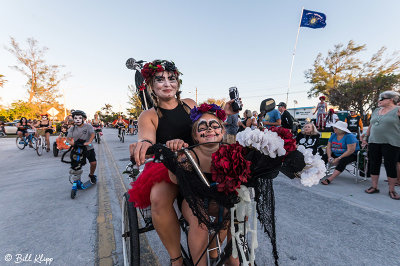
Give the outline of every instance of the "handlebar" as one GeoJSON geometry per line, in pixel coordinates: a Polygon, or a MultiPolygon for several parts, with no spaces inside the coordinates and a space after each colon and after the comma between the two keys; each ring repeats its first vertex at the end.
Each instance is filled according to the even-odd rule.
{"type": "MultiPolygon", "coordinates": [[[[215,143],[221,143],[219,142],[208,142],[206,143],[198,144],[183,148],[175,152],[174,153],[176,158],[178,154],[179,153],[184,153],[186,157],[190,163],[201,180],[209,187],[210,187],[210,185],[207,179],[202,172],[199,166],[196,162],[192,156],[189,151],[195,147],[206,144],[215,143]]],[[[164,158],[163,153],[162,155],[163,149],[170,149],[164,144],[155,144],[152,146],[150,146],[146,152],[146,155],[150,155],[154,154],[154,157],[145,160],[144,164],[146,164],[150,162],[163,162],[164,158]]],[[[138,170],[139,168],[140,167],[135,164],[135,161],[133,157],[131,157],[132,169],[134,169],[138,170]]]]}

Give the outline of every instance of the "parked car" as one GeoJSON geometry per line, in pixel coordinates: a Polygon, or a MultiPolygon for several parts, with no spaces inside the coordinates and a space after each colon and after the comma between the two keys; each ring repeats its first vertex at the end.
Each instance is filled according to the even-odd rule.
{"type": "Polygon", "coordinates": [[[17,123],[13,122],[7,122],[6,124],[5,122],[4,130],[5,128],[5,132],[8,136],[8,134],[17,134],[17,123]]]}

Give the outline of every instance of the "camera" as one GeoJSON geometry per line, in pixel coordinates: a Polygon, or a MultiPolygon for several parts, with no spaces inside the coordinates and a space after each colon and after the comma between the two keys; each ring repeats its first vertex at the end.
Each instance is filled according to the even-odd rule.
{"type": "Polygon", "coordinates": [[[231,101],[232,99],[236,100],[232,103],[232,108],[234,112],[238,112],[238,111],[242,110],[242,105],[239,98],[239,95],[237,87],[230,87],[229,90],[229,94],[231,101]]]}

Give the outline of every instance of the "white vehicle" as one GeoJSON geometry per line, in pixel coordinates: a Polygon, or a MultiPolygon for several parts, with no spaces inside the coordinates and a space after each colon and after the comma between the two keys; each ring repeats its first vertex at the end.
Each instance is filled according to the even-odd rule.
{"type": "Polygon", "coordinates": [[[4,128],[5,132],[7,135],[10,134],[17,134],[17,128],[16,124],[18,123],[12,122],[7,122],[6,124],[5,122],[4,128]]]}
{"type": "Polygon", "coordinates": [[[308,118],[312,120],[317,118],[316,114],[313,114],[315,110],[316,107],[312,106],[310,107],[302,107],[290,108],[286,110],[296,119],[298,119],[299,123],[303,126],[305,122],[306,119],[308,118]]]}

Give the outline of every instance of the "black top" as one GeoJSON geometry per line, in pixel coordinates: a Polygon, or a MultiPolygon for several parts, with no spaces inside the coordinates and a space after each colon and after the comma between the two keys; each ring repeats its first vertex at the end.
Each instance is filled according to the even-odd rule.
{"type": "Polygon", "coordinates": [[[156,142],[158,143],[165,144],[167,141],[175,139],[181,139],[190,145],[194,144],[193,143],[191,135],[192,127],[192,122],[189,115],[186,111],[183,105],[179,104],[175,109],[169,110],[157,107],[160,111],[163,116],[159,117],[158,126],[156,132],[156,142]]]}
{"type": "Polygon", "coordinates": [[[241,125],[239,126],[238,131],[239,132],[244,131],[246,128],[247,127],[246,124],[248,120],[249,119],[251,118],[246,118],[242,120],[242,125],[243,123],[244,127],[241,125]]]}
{"type": "Polygon", "coordinates": [[[289,112],[286,110],[282,113],[281,118],[281,126],[284,128],[292,130],[293,128],[293,119],[289,112]]]}
{"type": "Polygon", "coordinates": [[[349,115],[346,119],[346,121],[348,124],[348,128],[351,132],[355,132],[358,133],[360,126],[359,127],[359,122],[361,118],[361,117],[357,115],[358,116],[353,117],[349,115]]]}
{"type": "Polygon", "coordinates": [[[300,132],[297,136],[296,138],[296,142],[298,145],[302,145],[307,149],[312,149],[313,151],[312,153],[315,155],[317,153],[318,143],[320,136],[318,135],[304,135],[304,134],[300,132]]]}
{"type": "Polygon", "coordinates": [[[42,121],[40,121],[39,127],[49,127],[49,123],[47,120],[47,124],[42,123],[42,121]]]}

